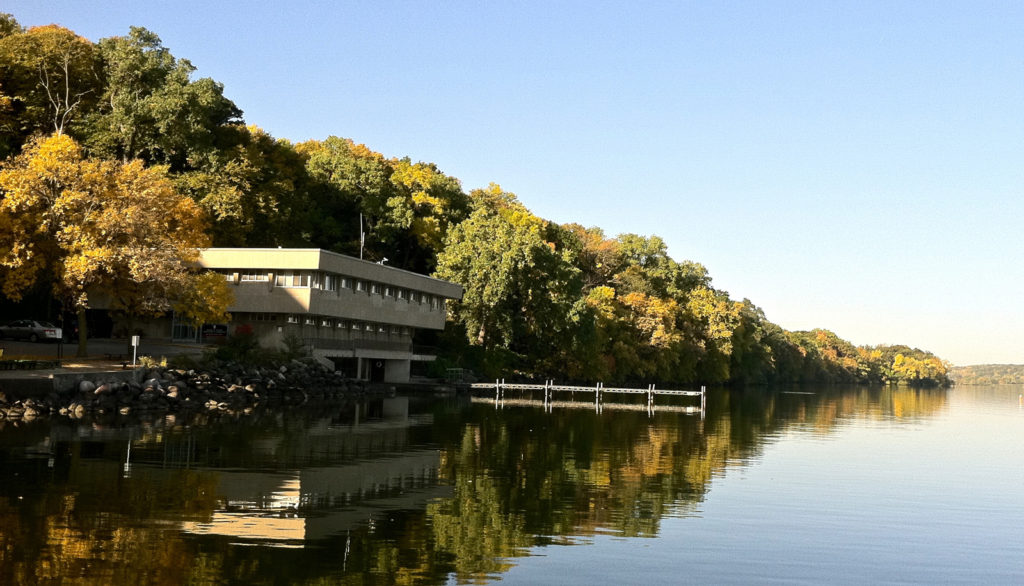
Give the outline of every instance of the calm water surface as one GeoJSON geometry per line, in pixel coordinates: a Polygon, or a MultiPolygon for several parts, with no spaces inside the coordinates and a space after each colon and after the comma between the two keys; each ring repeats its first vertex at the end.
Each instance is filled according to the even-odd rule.
{"type": "Polygon", "coordinates": [[[836,389],[710,391],[706,413],[688,411],[681,399],[668,411],[544,408],[490,400],[394,398],[286,414],[78,422],[63,420],[0,423],[0,583],[138,584],[143,583],[523,583],[593,584],[614,583],[1024,583],[1024,409],[1020,386],[955,388],[951,390],[836,389]]]}

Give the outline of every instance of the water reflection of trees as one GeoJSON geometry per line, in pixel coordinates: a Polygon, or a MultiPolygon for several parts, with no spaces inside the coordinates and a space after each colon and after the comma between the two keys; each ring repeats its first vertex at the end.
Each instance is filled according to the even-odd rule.
{"type": "MultiPolygon", "coordinates": [[[[897,388],[824,390],[809,395],[764,390],[718,391],[711,396],[705,418],[667,413],[608,412],[601,414],[573,411],[545,414],[539,409],[496,410],[486,405],[435,404],[431,426],[410,429],[398,446],[439,448],[439,482],[450,485],[450,496],[432,499],[424,508],[387,510],[373,519],[297,549],[237,546],[229,536],[184,534],[180,529],[184,521],[208,519],[219,506],[216,483],[208,466],[268,465],[267,437],[275,438],[271,455],[283,465],[326,466],[349,455],[314,449],[306,434],[324,417],[275,418],[190,431],[202,446],[220,446],[200,467],[137,467],[125,475],[118,441],[97,446],[67,441],[53,448],[51,458],[16,458],[10,450],[0,449],[5,483],[0,487],[0,583],[25,583],[73,578],[83,583],[163,583],[241,581],[305,583],[441,583],[452,575],[462,583],[499,576],[533,547],[576,542],[596,533],[645,538],[657,535],[665,517],[694,514],[715,477],[731,466],[756,460],[766,444],[790,430],[825,434],[858,419],[891,420],[895,424],[931,417],[946,407],[946,392],[897,388]]],[[[135,440],[139,454],[181,439],[181,430],[152,428],[135,440]]],[[[46,437],[24,428],[20,431],[26,437],[46,437]]],[[[0,446],[11,445],[0,436],[0,446]]]]}

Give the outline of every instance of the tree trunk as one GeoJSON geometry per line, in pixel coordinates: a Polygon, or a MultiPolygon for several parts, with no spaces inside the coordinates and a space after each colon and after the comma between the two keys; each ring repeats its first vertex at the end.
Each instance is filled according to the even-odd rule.
{"type": "Polygon", "coordinates": [[[86,312],[85,308],[78,308],[77,312],[78,326],[78,346],[76,356],[79,357],[86,357],[88,352],[87,345],[87,325],[86,312]]]}
{"type": "Polygon", "coordinates": [[[481,346],[486,348],[486,327],[484,324],[483,320],[481,320],[481,324],[477,336],[477,345],[481,346]]]}

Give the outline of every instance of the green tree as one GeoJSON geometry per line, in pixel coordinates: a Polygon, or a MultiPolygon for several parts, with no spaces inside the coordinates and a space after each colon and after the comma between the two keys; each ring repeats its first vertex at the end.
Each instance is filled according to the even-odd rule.
{"type": "Polygon", "coordinates": [[[494,187],[470,195],[501,203],[497,208],[480,204],[472,214],[449,233],[445,248],[438,260],[437,277],[462,284],[466,288],[463,300],[452,304],[452,314],[464,325],[469,341],[490,351],[503,350],[511,352],[522,361],[521,366],[531,370],[556,369],[561,358],[571,354],[581,323],[589,319],[578,271],[545,237],[547,223],[516,205],[514,195],[501,192],[501,197],[493,198],[499,188],[494,187]]]}
{"type": "Polygon", "coordinates": [[[0,39],[24,32],[24,27],[21,26],[13,15],[8,13],[0,13],[0,39]]]}
{"type": "Polygon", "coordinates": [[[191,81],[195,68],[188,60],[174,58],[157,35],[142,27],[132,27],[128,36],[106,38],[99,41],[99,51],[107,81],[96,109],[89,118],[85,143],[91,152],[103,157],[123,160],[141,159],[146,162],[169,165],[172,172],[200,169],[215,162],[218,150],[234,145],[242,113],[223,93],[223,85],[208,78],[191,81]]]}
{"type": "Polygon", "coordinates": [[[308,192],[310,181],[305,169],[305,160],[288,141],[276,139],[256,126],[238,130],[239,145],[220,150],[204,168],[179,174],[174,181],[179,189],[193,198],[207,214],[211,222],[211,235],[215,246],[307,246],[309,237],[308,192]]]}
{"type": "Polygon", "coordinates": [[[366,259],[379,260],[390,252],[388,245],[393,237],[395,229],[407,229],[413,220],[411,214],[403,218],[387,217],[387,201],[395,195],[395,185],[391,182],[392,168],[383,156],[352,140],[332,136],[323,141],[310,141],[297,146],[298,151],[306,157],[306,168],[311,178],[319,184],[312,187],[310,212],[311,238],[314,246],[360,256],[360,225],[359,214],[363,213],[363,228],[366,234],[366,259]]]}

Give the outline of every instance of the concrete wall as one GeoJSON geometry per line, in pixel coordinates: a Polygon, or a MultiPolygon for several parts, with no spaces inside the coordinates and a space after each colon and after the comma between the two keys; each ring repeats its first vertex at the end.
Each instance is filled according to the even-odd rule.
{"type": "Polygon", "coordinates": [[[371,292],[368,286],[366,291],[357,291],[353,288],[330,291],[317,289],[284,287],[265,282],[240,282],[229,286],[236,300],[228,309],[232,312],[300,314],[310,314],[345,319],[387,323],[426,329],[444,329],[447,310],[442,299],[433,309],[428,302],[418,302],[371,292]]]}
{"type": "Polygon", "coordinates": [[[385,360],[385,382],[392,383],[404,383],[409,382],[411,369],[411,360],[385,360]]]}
{"type": "Polygon", "coordinates": [[[205,268],[230,272],[235,302],[228,310],[235,312],[312,314],[346,319],[388,323],[417,328],[443,329],[446,316],[445,299],[461,299],[463,293],[460,285],[403,270],[317,249],[240,249],[217,248],[203,250],[199,263],[205,268]],[[303,287],[277,286],[276,275],[289,271],[305,271],[329,274],[347,278],[347,286],[332,291],[303,287]],[[241,272],[256,271],[267,276],[267,281],[241,281],[241,272]],[[398,299],[397,290],[415,292],[420,299],[398,299]],[[433,296],[438,301],[432,306],[422,295],[433,296]],[[358,281],[364,284],[363,291],[357,287],[358,281]],[[392,295],[384,295],[388,288],[392,289],[392,295]],[[378,284],[376,293],[373,284],[378,284]]]}
{"type": "Polygon", "coordinates": [[[316,270],[346,275],[358,279],[383,283],[424,292],[448,298],[462,298],[462,289],[460,285],[404,270],[318,249],[218,248],[202,249],[199,264],[204,267],[214,269],[316,270]]]}

